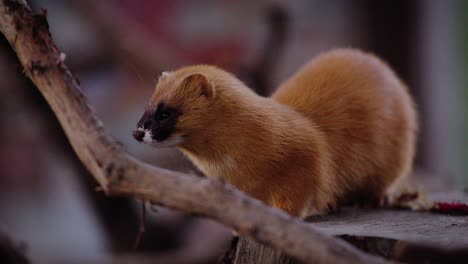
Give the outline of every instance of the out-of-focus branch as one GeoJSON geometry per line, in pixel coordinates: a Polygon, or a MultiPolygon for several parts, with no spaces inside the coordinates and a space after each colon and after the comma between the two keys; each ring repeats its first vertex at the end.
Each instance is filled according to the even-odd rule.
{"type": "Polygon", "coordinates": [[[306,262],[349,263],[383,263],[382,259],[365,254],[342,241],[320,233],[307,224],[276,209],[264,205],[258,201],[248,197],[229,185],[211,178],[200,178],[151,166],[137,160],[130,156],[112,139],[105,133],[100,121],[96,117],[80,90],[78,82],[63,63],[63,56],[53,42],[48,29],[48,25],[44,11],[40,14],[34,14],[23,0],[0,0],[0,29],[15,50],[27,76],[32,80],[48,102],[58,119],[78,156],[107,194],[130,196],[151,201],[172,208],[195,214],[202,215],[215,219],[234,229],[240,234],[285,252],[306,262]]]}
{"type": "Polygon", "coordinates": [[[266,96],[271,93],[271,81],[274,70],[279,61],[279,58],[283,52],[287,40],[290,21],[287,10],[282,6],[278,4],[273,4],[267,7],[265,17],[267,21],[268,30],[268,34],[258,61],[252,70],[251,77],[253,85],[255,88],[257,93],[261,95],[266,96]]]}
{"type": "Polygon", "coordinates": [[[2,261],[2,263],[26,264],[31,262],[25,256],[23,251],[17,243],[1,230],[0,231],[0,258],[2,261]]]}
{"type": "Polygon", "coordinates": [[[86,0],[75,0],[70,2],[80,12],[93,24],[94,28],[104,42],[107,48],[112,48],[111,52],[121,59],[137,66],[137,68],[146,71],[150,74],[157,72],[163,66],[169,69],[174,68],[188,62],[182,54],[169,45],[156,39],[146,32],[123,10],[111,2],[86,0]]]}

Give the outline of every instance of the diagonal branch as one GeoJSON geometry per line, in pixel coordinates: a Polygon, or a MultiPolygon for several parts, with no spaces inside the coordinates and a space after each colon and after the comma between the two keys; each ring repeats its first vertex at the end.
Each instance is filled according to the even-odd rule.
{"type": "Polygon", "coordinates": [[[78,156],[106,192],[112,195],[125,195],[145,199],[175,209],[212,218],[217,220],[235,229],[238,233],[285,252],[306,262],[349,263],[384,263],[382,259],[362,253],[344,242],[320,233],[298,219],[292,218],[276,209],[264,205],[258,201],[248,197],[229,185],[210,178],[200,178],[151,166],[137,160],[130,156],[104,132],[103,128],[81,91],[77,81],[64,64],[60,52],[51,39],[44,10],[39,14],[34,14],[23,0],[0,0],[0,29],[15,50],[27,76],[32,80],[48,102],[58,119],[78,156]]]}

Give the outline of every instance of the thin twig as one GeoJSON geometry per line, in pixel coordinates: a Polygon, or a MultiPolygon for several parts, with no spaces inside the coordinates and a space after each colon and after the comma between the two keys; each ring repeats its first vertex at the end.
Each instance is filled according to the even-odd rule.
{"type": "Polygon", "coordinates": [[[146,201],[142,200],[141,200],[140,219],[139,229],[134,243],[133,249],[136,250],[138,247],[140,243],[145,230],[146,206],[146,201]]]}

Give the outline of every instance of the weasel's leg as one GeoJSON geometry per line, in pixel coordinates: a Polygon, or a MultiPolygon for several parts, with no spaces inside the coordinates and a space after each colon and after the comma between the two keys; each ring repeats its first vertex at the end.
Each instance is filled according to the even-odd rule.
{"type": "Polygon", "coordinates": [[[310,197],[310,193],[290,192],[286,194],[283,190],[273,194],[271,204],[276,207],[285,211],[291,215],[296,216],[302,216],[303,212],[309,204],[310,197]]]}

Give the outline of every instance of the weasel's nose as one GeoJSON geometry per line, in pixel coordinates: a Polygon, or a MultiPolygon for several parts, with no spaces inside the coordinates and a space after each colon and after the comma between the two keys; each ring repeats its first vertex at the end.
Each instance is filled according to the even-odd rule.
{"type": "Polygon", "coordinates": [[[142,142],[143,140],[144,134],[145,136],[145,131],[136,129],[133,132],[133,136],[137,141],[142,142]]]}

